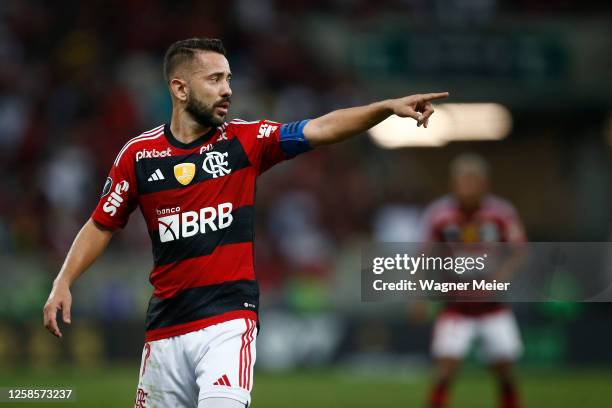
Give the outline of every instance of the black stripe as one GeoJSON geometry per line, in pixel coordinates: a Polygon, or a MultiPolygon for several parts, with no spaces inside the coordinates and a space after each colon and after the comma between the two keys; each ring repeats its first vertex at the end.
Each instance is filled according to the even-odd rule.
{"type": "Polygon", "coordinates": [[[229,281],[221,284],[186,289],[173,298],[163,299],[152,297],[149,303],[146,320],[146,330],[151,330],[171,326],[214,316],[231,311],[242,310],[247,310],[258,313],[259,291],[257,282],[253,280],[229,281]]]}
{"type": "MultiPolygon", "coordinates": [[[[213,174],[206,172],[203,168],[203,163],[207,152],[197,152],[187,155],[174,155],[169,157],[159,158],[144,158],[135,162],[135,171],[138,184],[138,190],[140,195],[145,194],[186,187],[179,183],[174,174],[174,166],[183,163],[193,163],[195,166],[195,174],[193,180],[186,186],[189,186],[214,178],[213,174]],[[159,168],[165,178],[162,180],[148,181],[148,178],[159,168]]],[[[231,176],[236,171],[251,165],[247,155],[237,137],[232,139],[220,141],[214,144],[210,152],[228,153],[226,160],[231,171],[226,177],[231,176]]]]}
{"type": "MultiPolygon", "coordinates": [[[[185,238],[180,238],[166,242],[161,242],[159,230],[149,231],[152,244],[154,260],[155,265],[162,265],[190,258],[207,255],[213,252],[217,246],[233,243],[253,242],[253,228],[254,206],[243,206],[232,211],[233,218],[232,223],[228,227],[214,231],[207,231],[203,234],[199,232],[193,236],[185,238]]],[[[182,215],[178,214],[178,219],[182,215]]]]}

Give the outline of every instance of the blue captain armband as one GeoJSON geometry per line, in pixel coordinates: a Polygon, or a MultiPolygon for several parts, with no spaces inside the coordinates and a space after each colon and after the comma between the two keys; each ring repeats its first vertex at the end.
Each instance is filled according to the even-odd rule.
{"type": "Polygon", "coordinates": [[[280,128],[280,145],[282,150],[289,156],[295,156],[313,149],[304,135],[303,130],[309,120],[303,120],[284,124],[280,128]]]}

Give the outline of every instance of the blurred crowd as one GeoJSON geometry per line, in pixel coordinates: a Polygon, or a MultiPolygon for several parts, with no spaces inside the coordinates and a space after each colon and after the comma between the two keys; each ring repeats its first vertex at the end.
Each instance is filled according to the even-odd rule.
{"type": "MultiPolygon", "coordinates": [[[[55,346],[39,324],[40,312],[54,278],[77,231],[93,211],[114,157],[127,140],[170,119],[171,104],[162,75],[163,53],[175,40],[198,36],[218,37],[224,41],[233,73],[233,100],[230,118],[294,121],[390,96],[389,92],[378,89],[377,57],[369,58],[372,48],[362,47],[369,62],[361,74],[330,58],[348,46],[334,30],[352,26],[344,35],[374,29],[373,36],[392,29],[377,21],[393,20],[397,26],[421,29],[415,54],[438,66],[446,61],[430,51],[430,33],[441,27],[463,28],[456,42],[477,53],[490,46],[493,51],[513,33],[504,31],[471,49],[471,27],[486,26],[494,32],[497,20],[540,21],[553,17],[600,18],[610,15],[610,3],[579,0],[228,0],[224,1],[98,0],[87,1],[0,0],[0,268],[2,274],[0,319],[20,324],[0,326],[0,362],[21,344],[27,344],[36,362],[55,346]],[[306,22],[320,21],[326,42],[312,35],[306,22]]],[[[577,114],[559,98],[565,111],[554,110],[554,95],[539,108],[520,117],[509,141],[489,143],[459,143],[440,149],[380,150],[366,136],[306,154],[272,169],[259,181],[256,205],[256,265],[267,322],[265,333],[283,333],[289,341],[286,354],[273,347],[261,347],[275,354],[261,362],[295,357],[296,345],[308,343],[303,354],[325,358],[338,343],[345,324],[347,338],[366,343],[401,338],[397,345],[420,339],[413,349],[425,350],[426,332],[411,337],[401,323],[393,336],[381,320],[403,319],[397,305],[361,304],[359,275],[362,243],[369,240],[415,242],[422,208],[447,190],[447,161],[455,155],[475,147],[493,162],[494,190],[510,199],[524,217],[531,240],[574,240],[572,225],[585,225],[584,232],[599,226],[605,235],[609,229],[609,154],[599,133],[599,115],[577,114]],[[320,316],[300,317],[282,315],[285,310],[322,312],[320,316]],[[348,315],[367,321],[363,326],[349,323],[348,315]],[[344,314],[342,325],[334,313],[344,314]]],[[[140,346],[143,315],[152,289],[146,284],[147,269],[152,263],[146,227],[138,209],[125,230],[117,234],[105,256],[73,291],[75,321],[86,326],[73,344],[100,348],[101,334],[110,353],[133,355],[127,344],[140,346]],[[131,343],[113,335],[119,331],[131,335],[131,343]]],[[[563,353],[564,326],[542,326],[537,320],[526,337],[539,357],[548,348],[552,359],[563,353]]],[[[473,79],[479,73],[468,71],[481,61],[459,51],[449,59],[462,69],[459,79],[467,90],[493,97],[497,88],[473,79]]],[[[547,81],[526,76],[517,84],[503,76],[490,78],[523,97],[538,101],[536,85],[547,81]],[[528,86],[534,93],[522,95],[528,86]]],[[[513,54],[532,70],[545,73],[547,51],[528,53],[537,47],[525,40],[528,58],[518,51],[513,54]]],[[[410,92],[412,86],[438,87],[445,71],[441,68],[432,75],[405,79],[408,90],[394,86],[393,92],[410,92]]],[[[587,61],[575,70],[588,79],[598,66],[587,61]]],[[[558,93],[570,95],[567,89],[583,90],[570,80],[558,93]]],[[[556,313],[574,319],[575,307],[556,313]]],[[[596,48],[585,48],[583,56],[595,56],[596,48]]],[[[584,326],[570,333],[588,333],[586,319],[584,326]]],[[[551,31],[537,37],[546,45],[551,31]]],[[[378,54],[394,53],[393,45],[378,54]]],[[[524,107],[515,103],[513,114],[524,107]]],[[[428,75],[429,64],[420,68],[428,75]]]]}
{"type": "MultiPolygon", "coordinates": [[[[9,254],[41,250],[55,263],[64,256],[76,232],[93,209],[110,164],[127,139],[168,120],[171,106],[161,72],[163,54],[167,46],[177,39],[196,35],[223,38],[234,73],[234,102],[232,116],[248,119],[265,118],[283,121],[312,117],[337,107],[352,105],[368,100],[350,74],[314,64],[310,51],[302,44],[301,33],[290,17],[311,9],[308,2],[259,1],[256,8],[246,1],[185,3],[136,1],[113,4],[93,1],[86,6],[70,2],[7,1],[0,8],[0,52],[3,62],[0,66],[0,153],[2,180],[0,184],[0,247],[9,254]]],[[[333,243],[357,233],[368,233],[372,211],[383,194],[374,170],[355,158],[369,154],[362,148],[368,142],[316,153],[290,164],[262,187],[258,210],[262,214],[260,239],[264,262],[278,263],[276,255],[285,253],[296,264],[320,271],[333,249],[333,243]],[[295,255],[287,242],[298,242],[303,251],[295,255]]],[[[357,17],[373,12],[366,2],[320,2],[319,7],[329,5],[338,15],[348,10],[357,17]]],[[[126,248],[148,244],[140,223],[140,230],[117,240],[126,248]]],[[[408,2],[418,10],[420,2],[408,2]]],[[[387,5],[400,6],[402,2],[391,2],[387,5]]]]}
{"type": "MultiPolygon", "coordinates": [[[[122,1],[59,2],[4,0],[0,5],[0,250],[6,254],[41,254],[49,266],[49,277],[54,276],[74,236],[93,209],[113,158],[125,141],[168,120],[171,106],[161,72],[163,52],[175,40],[198,35],[223,38],[234,73],[232,117],[288,121],[311,117],[339,107],[364,103],[381,96],[371,94],[351,73],[318,62],[299,21],[305,16],[325,15],[337,19],[339,23],[356,25],[382,13],[451,23],[493,20],[499,13],[566,14],[582,11],[579,1],[423,0],[260,1],[190,2],[130,0],[122,1]]],[[[260,184],[258,193],[257,260],[263,286],[279,286],[292,276],[326,277],[337,260],[337,250],[356,238],[374,236],[381,240],[414,241],[420,206],[446,190],[442,183],[433,192],[424,181],[405,176],[424,173],[400,153],[393,154],[375,149],[365,137],[342,145],[317,151],[269,171],[260,184]]],[[[141,215],[133,215],[130,227],[116,238],[112,251],[149,250],[148,241],[141,215]]]]}

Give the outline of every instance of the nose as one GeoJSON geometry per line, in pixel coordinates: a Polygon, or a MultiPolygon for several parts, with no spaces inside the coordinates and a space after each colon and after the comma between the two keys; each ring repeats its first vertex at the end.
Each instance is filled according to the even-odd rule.
{"type": "Polygon", "coordinates": [[[232,91],[230,85],[228,81],[224,81],[224,85],[221,90],[221,94],[220,96],[225,98],[230,97],[231,97],[232,93],[232,91]]]}

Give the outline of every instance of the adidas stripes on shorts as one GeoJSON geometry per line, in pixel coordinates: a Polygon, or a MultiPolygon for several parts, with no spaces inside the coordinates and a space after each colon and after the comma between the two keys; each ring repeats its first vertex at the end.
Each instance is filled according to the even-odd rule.
{"type": "Polygon", "coordinates": [[[135,408],[202,407],[206,398],[227,398],[236,400],[248,406],[251,399],[250,395],[253,385],[253,367],[256,357],[256,338],[257,332],[256,321],[249,319],[235,319],[182,335],[145,343],[143,351],[139,380],[135,404],[135,408]]]}

